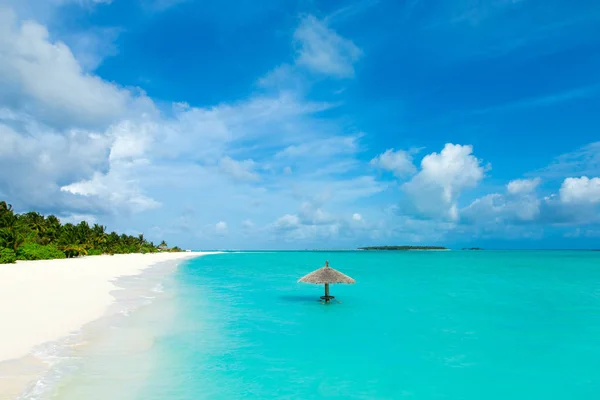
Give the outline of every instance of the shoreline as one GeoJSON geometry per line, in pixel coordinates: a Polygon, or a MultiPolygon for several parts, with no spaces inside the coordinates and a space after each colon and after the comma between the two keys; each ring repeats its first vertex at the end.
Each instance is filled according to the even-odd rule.
{"type": "Polygon", "coordinates": [[[147,292],[160,291],[160,286],[156,288],[147,287],[146,279],[157,285],[168,274],[174,271],[179,263],[194,258],[217,253],[213,252],[183,252],[177,253],[133,254],[106,256],[93,256],[70,259],[27,261],[0,266],[0,316],[3,322],[3,328],[0,332],[0,399],[13,399],[27,391],[35,389],[36,381],[49,372],[61,351],[87,344],[81,337],[88,326],[94,326],[95,322],[119,314],[126,315],[130,311],[150,302],[147,292]],[[159,271],[154,277],[149,276],[153,270],[159,271]]]}

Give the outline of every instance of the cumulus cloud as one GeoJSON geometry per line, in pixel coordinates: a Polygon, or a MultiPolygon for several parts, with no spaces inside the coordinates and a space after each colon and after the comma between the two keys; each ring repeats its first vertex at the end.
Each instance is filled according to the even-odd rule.
{"type": "Polygon", "coordinates": [[[111,144],[108,156],[108,164],[105,172],[95,171],[91,178],[73,182],[61,187],[61,191],[88,198],[94,198],[116,209],[114,211],[140,212],[159,207],[160,203],[145,195],[140,186],[139,178],[150,163],[147,157],[148,150],[152,146],[155,124],[136,124],[129,121],[124,121],[119,124],[113,126],[105,133],[111,144]]]}
{"type": "Polygon", "coordinates": [[[278,238],[288,241],[303,241],[321,248],[324,246],[322,240],[347,241],[352,246],[357,245],[356,240],[360,237],[379,237],[385,228],[381,221],[374,223],[370,223],[364,220],[360,213],[350,214],[346,212],[338,212],[332,213],[325,210],[325,204],[317,201],[301,203],[298,210],[295,214],[288,213],[278,218],[269,226],[269,230],[278,238]]]}
{"type": "Polygon", "coordinates": [[[596,177],[591,179],[585,176],[578,178],[568,178],[564,180],[560,189],[560,200],[565,203],[596,203],[600,202],[600,178],[596,177]]]}
{"type": "MultiPolygon", "coordinates": [[[[0,70],[20,75],[16,80],[10,75],[0,75],[0,128],[3,132],[3,143],[0,150],[0,176],[0,192],[27,208],[70,210],[74,212],[123,212],[142,211],[157,207],[160,202],[147,195],[144,187],[159,182],[172,186],[174,178],[166,166],[174,160],[187,172],[179,180],[189,180],[191,174],[216,167],[236,180],[257,181],[256,162],[242,155],[239,161],[224,155],[229,151],[242,154],[249,148],[255,154],[263,148],[275,149],[296,148],[299,157],[304,145],[315,148],[311,143],[318,140],[323,127],[310,115],[328,108],[329,104],[306,101],[289,92],[255,96],[238,103],[201,108],[174,103],[172,116],[167,117],[132,106],[128,101],[143,99],[83,71],[65,44],[50,42],[45,27],[32,23],[14,24],[2,25],[0,29],[9,32],[0,39],[0,49],[7,49],[8,57],[0,58],[0,70]],[[39,76],[39,68],[64,74],[57,78],[49,75],[39,76]],[[51,81],[45,91],[35,85],[35,78],[51,81]],[[20,41],[26,41],[34,54],[22,54],[20,41]],[[56,57],[66,66],[45,65],[56,57]],[[105,101],[109,111],[113,108],[119,112],[103,112],[105,101]],[[28,68],[28,63],[33,63],[35,68],[28,68]],[[121,109],[129,110],[126,116],[121,109]]],[[[338,140],[328,132],[328,140],[338,140]]]]}
{"type": "MultiPolygon", "coordinates": [[[[228,217],[241,222],[242,234],[256,233],[322,244],[326,240],[343,240],[356,237],[403,238],[412,242],[438,240],[449,231],[471,233],[470,226],[505,226],[535,224],[586,224],[598,221],[599,183],[596,172],[569,174],[556,194],[538,197],[540,177],[551,183],[545,176],[510,181],[504,192],[485,195],[463,208],[460,204],[465,192],[480,185],[487,167],[473,153],[472,146],[448,144],[440,152],[426,155],[417,167],[413,162],[414,152],[389,149],[371,160],[371,166],[392,172],[397,178],[409,180],[400,187],[403,195],[402,215],[386,215],[380,222],[372,209],[366,219],[356,211],[358,203],[393,186],[367,174],[360,134],[345,131],[347,124],[337,124],[321,112],[337,107],[337,103],[313,102],[304,97],[308,91],[296,88],[298,81],[320,77],[349,78],[355,74],[354,68],[362,53],[356,45],[313,16],[303,17],[294,35],[296,58],[292,64],[274,68],[271,79],[294,81],[293,85],[261,87],[262,92],[236,102],[198,108],[179,102],[162,115],[143,92],[108,82],[90,72],[97,59],[81,60],[78,51],[50,35],[44,26],[34,22],[17,22],[12,13],[0,10],[0,120],[0,193],[26,209],[63,210],[65,219],[96,218],[101,214],[138,212],[169,204],[159,213],[128,216],[139,221],[161,217],[172,222],[185,199],[192,199],[199,218],[217,214],[227,207],[228,217]],[[209,191],[217,196],[202,196],[209,191]]],[[[588,172],[598,165],[598,144],[591,144],[572,157],[561,158],[563,166],[580,167],[582,158],[588,172]]],[[[197,235],[221,241],[228,232],[227,222],[207,223],[197,235]]],[[[188,215],[180,217],[176,230],[188,235],[196,225],[188,215]]],[[[84,40],[80,43],[83,49],[94,43],[84,40]]]]}
{"type": "Polygon", "coordinates": [[[371,166],[390,171],[398,178],[405,178],[416,173],[417,170],[413,163],[412,153],[408,151],[389,149],[379,155],[370,161],[371,166]]]}
{"type": "Polygon", "coordinates": [[[112,165],[108,173],[104,174],[95,172],[91,179],[84,180],[60,187],[61,191],[84,197],[92,197],[98,199],[111,207],[115,207],[120,211],[125,211],[133,213],[144,211],[159,207],[160,203],[144,195],[137,186],[133,186],[129,184],[128,173],[130,168],[136,167],[135,163],[130,165],[112,165]]]}
{"type": "Polygon", "coordinates": [[[327,26],[325,22],[318,19],[312,15],[308,15],[302,19],[294,34],[294,40],[297,53],[296,63],[309,69],[314,72],[339,78],[349,78],[354,76],[354,63],[362,56],[362,51],[351,41],[340,36],[333,30],[327,26]]]}
{"type": "Polygon", "coordinates": [[[513,194],[524,194],[533,192],[541,182],[541,178],[535,178],[533,179],[520,179],[514,180],[509,182],[507,186],[508,193],[513,194]]]}
{"type": "Polygon", "coordinates": [[[423,216],[431,218],[439,218],[453,220],[458,220],[459,216],[457,201],[462,191],[476,186],[483,178],[486,170],[481,161],[472,154],[473,148],[469,145],[456,145],[448,143],[440,153],[432,153],[424,157],[421,162],[421,169],[412,179],[401,186],[409,201],[408,207],[423,216]]]}
{"type": "Polygon", "coordinates": [[[152,102],[143,96],[135,96],[130,92],[91,74],[85,73],[69,48],[63,42],[52,42],[45,27],[33,21],[17,22],[13,13],[6,9],[0,9],[0,52],[3,56],[0,62],[0,103],[35,116],[41,121],[57,127],[105,127],[128,110],[155,111],[152,102]]]}
{"type": "Polygon", "coordinates": [[[285,214],[277,219],[274,223],[274,227],[278,230],[287,230],[296,229],[300,224],[300,220],[297,215],[289,214],[285,214]]]}
{"type": "Polygon", "coordinates": [[[226,235],[228,232],[227,222],[221,221],[215,224],[215,232],[219,235],[226,235]]]}
{"type": "Polygon", "coordinates": [[[509,223],[522,223],[530,221],[534,221],[539,217],[541,202],[537,197],[532,195],[514,196],[509,194],[491,193],[475,200],[469,205],[460,211],[460,222],[473,225],[491,225],[509,223]]]}
{"type": "Polygon", "coordinates": [[[505,224],[518,224],[541,225],[547,224],[556,225],[591,224],[600,222],[600,211],[597,205],[600,201],[600,179],[594,178],[580,177],[582,178],[567,178],[563,181],[558,194],[553,194],[540,198],[535,192],[535,188],[539,182],[539,179],[511,181],[518,183],[513,185],[507,185],[507,192],[489,194],[473,201],[470,205],[461,210],[461,222],[474,225],[494,225],[498,228],[505,229],[505,224]]]}
{"type": "Polygon", "coordinates": [[[84,201],[59,191],[60,186],[75,181],[88,178],[97,170],[102,170],[108,167],[107,155],[110,147],[110,139],[103,135],[83,130],[71,130],[61,133],[56,132],[27,118],[22,118],[9,112],[0,112],[0,135],[2,142],[0,149],[0,191],[12,202],[26,208],[34,207],[51,212],[61,209],[70,209],[80,213],[97,212],[106,208],[103,203],[84,201]]]}
{"type": "Polygon", "coordinates": [[[325,212],[316,204],[308,202],[301,203],[301,206],[298,215],[300,222],[307,225],[326,225],[331,223],[335,221],[335,218],[331,215],[325,212]]]}
{"type": "MultiPolygon", "coordinates": [[[[333,198],[332,207],[381,192],[385,186],[370,176],[339,175],[357,167],[360,135],[349,135],[337,124],[315,115],[337,105],[307,100],[302,91],[280,90],[256,94],[237,102],[204,107],[175,103],[169,112],[161,113],[142,92],[105,81],[88,70],[96,63],[92,58],[85,67],[67,44],[57,40],[39,22],[18,22],[14,15],[3,9],[0,15],[0,54],[6,55],[0,59],[0,129],[3,141],[0,151],[0,192],[20,208],[54,212],[60,209],[62,217],[88,215],[107,222],[107,214],[134,214],[128,217],[154,226],[171,211],[187,205],[182,202],[208,190],[221,194],[214,199],[202,199],[199,217],[228,207],[239,221],[252,215],[258,229],[277,215],[285,215],[278,224],[284,227],[299,224],[334,233],[338,218],[324,211],[321,203],[301,207],[294,213],[284,214],[289,200],[306,202],[316,195],[333,198]],[[154,209],[164,203],[170,206],[159,212],[136,217],[137,212],[154,209]],[[230,181],[249,181],[257,184],[240,186],[230,181]],[[219,179],[217,171],[230,176],[232,180],[219,179]]],[[[317,19],[303,19],[295,40],[298,47],[298,64],[292,69],[316,72],[333,77],[348,76],[348,67],[326,67],[318,58],[325,55],[329,62],[349,62],[350,71],[355,58],[347,56],[352,44],[317,19]],[[339,44],[341,53],[324,54],[322,49],[339,44]]],[[[223,224],[205,226],[207,238],[223,231],[223,224]]],[[[250,229],[250,223],[244,222],[243,229],[250,229]]],[[[164,231],[183,231],[178,227],[164,231]]],[[[347,209],[339,212],[350,215],[347,209]]]]}

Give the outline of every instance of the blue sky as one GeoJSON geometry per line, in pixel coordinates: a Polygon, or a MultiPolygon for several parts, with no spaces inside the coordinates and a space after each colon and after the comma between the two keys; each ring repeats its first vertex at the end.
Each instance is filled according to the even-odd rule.
{"type": "Polygon", "coordinates": [[[140,233],[189,248],[303,249],[308,248],[344,248],[380,244],[433,244],[495,248],[600,248],[600,3],[591,2],[513,0],[481,1],[232,1],[210,2],[187,0],[3,0],[0,9],[0,196],[21,211],[35,210],[58,215],[62,220],[99,222],[121,232],[140,233]]]}

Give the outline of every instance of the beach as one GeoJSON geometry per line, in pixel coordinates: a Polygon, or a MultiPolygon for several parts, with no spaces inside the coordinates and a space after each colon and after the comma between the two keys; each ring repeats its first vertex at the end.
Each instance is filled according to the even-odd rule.
{"type": "Polygon", "coordinates": [[[33,283],[13,289],[12,307],[39,320],[44,313],[57,332],[51,337],[47,326],[11,317],[21,328],[4,353],[14,352],[15,358],[0,364],[0,399],[37,400],[181,400],[204,399],[218,400],[313,399],[329,398],[346,399],[499,399],[567,398],[596,400],[600,391],[596,365],[600,354],[596,339],[600,330],[599,253],[588,251],[485,251],[462,251],[239,252],[184,259],[185,255],[126,256],[80,259],[45,264],[48,271],[38,271],[35,263],[16,264],[9,268],[30,267],[38,274],[54,273],[40,278],[41,293],[33,283]],[[354,285],[333,284],[329,291],[336,299],[327,305],[320,301],[324,286],[299,283],[298,279],[325,263],[356,280],[354,285]],[[51,282],[69,294],[71,301],[52,299],[62,291],[47,289],[51,282]],[[33,352],[24,343],[17,353],[13,348],[28,336],[33,352]],[[42,327],[46,337],[30,337],[42,327]],[[87,288],[75,293],[69,287],[81,285],[87,288]]]}
{"type": "Polygon", "coordinates": [[[66,259],[19,262],[15,264],[0,265],[0,318],[2,325],[0,332],[0,399],[14,399],[29,382],[31,378],[44,371],[44,364],[31,355],[32,350],[46,343],[59,340],[78,331],[85,325],[104,316],[115,301],[115,291],[121,288],[114,283],[120,278],[139,275],[151,266],[159,264],[169,264],[173,266],[180,261],[212,253],[190,252],[165,253],[94,256],[66,259]]]}

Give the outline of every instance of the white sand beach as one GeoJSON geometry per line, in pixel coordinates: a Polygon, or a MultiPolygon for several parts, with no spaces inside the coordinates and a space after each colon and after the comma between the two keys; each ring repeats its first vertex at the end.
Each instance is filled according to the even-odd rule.
{"type": "Polygon", "coordinates": [[[16,379],[2,379],[8,361],[18,364],[19,360],[26,356],[37,346],[57,340],[79,330],[82,326],[103,316],[116,299],[110,293],[120,288],[113,283],[117,278],[139,274],[149,267],[158,263],[181,260],[213,253],[187,252],[176,253],[136,254],[105,256],[94,256],[70,259],[19,262],[15,264],[0,265],[0,364],[4,363],[5,367],[0,369],[0,399],[9,398],[7,393],[15,391],[16,379]]]}

